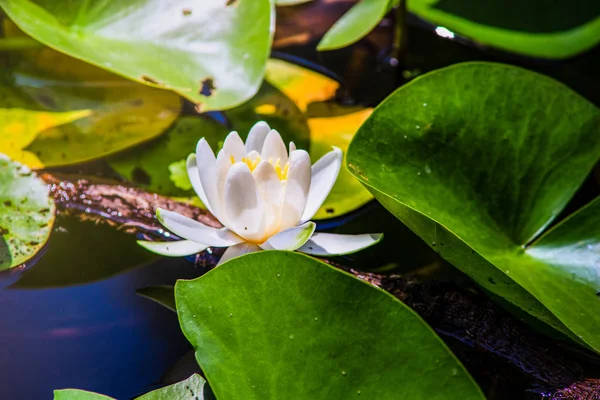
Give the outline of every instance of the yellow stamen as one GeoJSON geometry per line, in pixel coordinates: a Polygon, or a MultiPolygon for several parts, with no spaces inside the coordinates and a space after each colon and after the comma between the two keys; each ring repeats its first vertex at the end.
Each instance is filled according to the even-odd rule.
{"type": "MultiPolygon", "coordinates": [[[[271,158],[267,161],[273,166],[278,177],[282,181],[286,180],[288,176],[289,168],[289,162],[285,164],[282,169],[280,158],[275,161],[271,158]]],[[[252,159],[245,157],[240,160],[247,165],[252,173],[263,159],[258,155],[255,159],[252,159]]],[[[233,165],[235,162],[235,158],[232,156],[230,156],[230,160],[233,165]]]]}
{"type": "MultiPolygon", "coordinates": [[[[278,177],[281,181],[283,181],[287,179],[287,177],[289,169],[289,162],[285,164],[283,168],[281,166],[280,158],[279,160],[278,158],[274,165],[275,170],[278,177]]],[[[271,165],[272,163],[270,159],[271,165]]]]}
{"type": "Polygon", "coordinates": [[[253,172],[261,161],[261,157],[259,156],[253,160],[246,157],[242,158],[242,160],[241,161],[245,163],[247,165],[251,172],[253,172]]]}

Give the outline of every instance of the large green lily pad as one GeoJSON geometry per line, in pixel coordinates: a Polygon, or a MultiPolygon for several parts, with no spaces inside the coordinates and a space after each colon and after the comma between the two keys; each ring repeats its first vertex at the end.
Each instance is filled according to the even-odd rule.
{"type": "Polygon", "coordinates": [[[231,260],[196,280],[177,282],[175,292],[178,315],[183,332],[196,350],[196,356],[218,400],[239,399],[346,399],[355,398],[378,399],[484,399],[483,395],[459,362],[421,318],[391,295],[313,258],[293,252],[268,251],[251,254],[231,260]]]}
{"type": "Polygon", "coordinates": [[[582,183],[600,157],[600,110],[563,85],[547,77],[519,68],[493,63],[465,63],[432,72],[399,89],[375,110],[356,135],[349,149],[348,167],[379,201],[444,257],[483,286],[540,319],[600,350],[600,300],[596,294],[600,288],[599,267],[600,214],[598,200],[554,230],[543,234],[582,183]]]}
{"type": "Polygon", "coordinates": [[[170,89],[202,105],[204,110],[229,108],[245,101],[257,91],[263,77],[272,38],[272,3],[268,0],[240,1],[202,0],[190,0],[174,3],[156,0],[74,2],[66,3],[56,0],[1,0],[0,4],[9,17],[25,32],[41,42],[64,53],[136,81],[156,87],[170,89]]]}
{"type": "Polygon", "coordinates": [[[55,216],[55,206],[49,197],[47,185],[24,165],[10,160],[7,156],[0,154],[0,270],[6,269],[20,265],[31,258],[44,246],[51,232],[55,216]]]}

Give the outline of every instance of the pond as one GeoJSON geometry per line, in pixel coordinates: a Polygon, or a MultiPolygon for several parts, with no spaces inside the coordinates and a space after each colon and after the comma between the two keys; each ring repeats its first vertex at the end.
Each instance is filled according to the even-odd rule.
{"type": "Polygon", "coordinates": [[[145,0],[133,4],[12,0],[0,0],[2,28],[0,40],[0,324],[0,399],[133,399],[398,399],[600,399],[600,145],[600,7],[586,0],[578,12],[564,2],[545,13],[521,5],[473,4],[468,1],[377,0],[295,1],[187,1],[183,4],[145,0]]]}

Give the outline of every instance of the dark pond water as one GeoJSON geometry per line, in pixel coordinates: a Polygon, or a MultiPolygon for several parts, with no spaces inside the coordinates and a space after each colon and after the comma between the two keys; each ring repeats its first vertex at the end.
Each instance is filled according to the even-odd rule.
{"type": "Polygon", "coordinates": [[[133,237],[101,226],[61,218],[44,255],[26,271],[6,271],[0,274],[0,319],[2,326],[0,333],[0,399],[22,400],[37,399],[51,399],[53,389],[73,387],[96,391],[121,399],[131,398],[160,383],[162,375],[190,348],[180,331],[175,313],[136,294],[137,289],[153,285],[174,283],[177,278],[197,276],[200,272],[184,259],[165,259],[155,258],[137,250],[133,237]]]}

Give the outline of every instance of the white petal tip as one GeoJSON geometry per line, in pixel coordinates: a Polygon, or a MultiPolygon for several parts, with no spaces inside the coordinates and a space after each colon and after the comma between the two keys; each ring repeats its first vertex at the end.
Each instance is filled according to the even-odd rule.
{"type": "Polygon", "coordinates": [[[314,232],[316,225],[315,223],[311,221],[299,226],[293,227],[278,233],[267,240],[260,247],[264,250],[288,250],[292,251],[301,247],[309,241],[314,232]]]}
{"type": "Polygon", "coordinates": [[[270,130],[270,127],[267,122],[263,121],[259,121],[255,123],[251,129],[264,129],[266,128],[270,130]]]}
{"type": "Polygon", "coordinates": [[[351,254],[379,243],[383,239],[383,234],[371,234],[349,235],[322,233],[317,233],[312,236],[310,240],[297,250],[300,252],[317,256],[334,256],[351,254]]]}
{"type": "Polygon", "coordinates": [[[137,244],[149,251],[156,254],[171,257],[181,257],[199,253],[206,250],[207,246],[191,241],[184,240],[167,242],[158,242],[139,240],[138,239],[137,244]]]}

